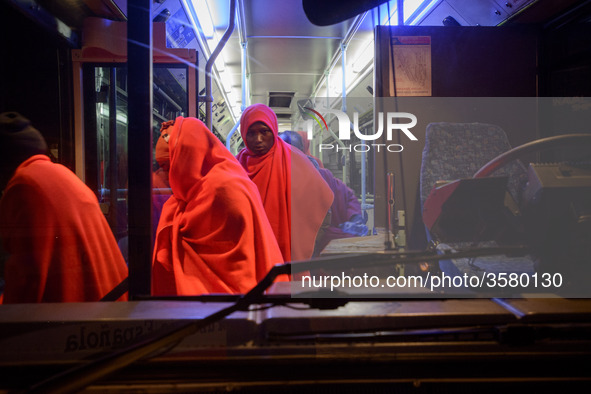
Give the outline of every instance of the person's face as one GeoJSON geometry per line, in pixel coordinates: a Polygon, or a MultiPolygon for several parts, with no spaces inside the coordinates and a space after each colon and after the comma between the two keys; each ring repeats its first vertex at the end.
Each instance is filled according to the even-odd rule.
{"type": "Polygon", "coordinates": [[[253,152],[256,156],[261,156],[265,154],[273,147],[274,143],[274,135],[272,129],[264,123],[259,121],[252,124],[249,127],[246,134],[246,138],[245,142],[249,150],[253,152]]]}

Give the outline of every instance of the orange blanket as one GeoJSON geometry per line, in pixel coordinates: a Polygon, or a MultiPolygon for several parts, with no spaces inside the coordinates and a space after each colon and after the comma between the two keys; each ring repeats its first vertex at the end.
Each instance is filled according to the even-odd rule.
{"type": "Polygon", "coordinates": [[[247,108],[242,115],[240,129],[243,141],[250,125],[260,121],[272,129],[275,139],[273,147],[265,155],[257,156],[246,147],[238,153],[237,158],[258,188],[268,217],[284,257],[286,261],[306,260],[312,257],[316,236],[333,200],[333,193],[308,158],[296,148],[292,150],[291,146],[278,137],[278,125],[275,113],[268,107],[262,104],[254,104],[247,108]]]}
{"type": "Polygon", "coordinates": [[[10,255],[5,267],[6,284],[3,303],[67,302],[98,301],[127,276],[127,268],[110,228],[100,209],[96,196],[75,174],[61,164],[53,164],[46,155],[35,155],[20,165],[8,184],[0,203],[0,233],[6,250],[10,255]]]}
{"type": "Polygon", "coordinates": [[[164,205],[157,231],[153,263],[152,290],[154,295],[196,295],[212,293],[245,293],[264,277],[273,265],[283,263],[280,251],[265,213],[256,187],[250,180],[244,170],[223,144],[198,119],[178,117],[169,129],[170,168],[169,179],[173,195],[164,205]]]}

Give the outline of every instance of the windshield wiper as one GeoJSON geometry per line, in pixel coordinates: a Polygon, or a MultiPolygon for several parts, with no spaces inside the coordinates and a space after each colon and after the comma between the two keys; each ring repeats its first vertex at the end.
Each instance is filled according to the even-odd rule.
{"type": "MultiPolygon", "coordinates": [[[[169,349],[186,337],[196,333],[201,329],[239,311],[248,311],[251,305],[277,302],[272,305],[281,305],[290,301],[289,297],[276,297],[264,294],[278,276],[299,273],[319,268],[336,268],[340,269],[358,267],[362,264],[366,266],[384,266],[394,264],[418,263],[428,261],[437,261],[442,259],[475,257],[487,255],[512,254],[526,254],[529,250],[524,246],[512,246],[510,247],[475,248],[441,254],[437,254],[431,251],[425,252],[392,252],[324,257],[309,261],[288,263],[274,266],[256,286],[244,295],[237,295],[233,304],[199,320],[192,321],[177,328],[131,345],[125,348],[116,350],[103,357],[89,363],[69,369],[31,386],[23,392],[30,393],[72,393],[80,390],[99,379],[163,349],[169,349]]],[[[361,298],[344,296],[339,298],[317,299],[313,298],[291,299],[291,303],[308,302],[310,306],[316,305],[319,309],[337,308],[353,300],[376,301],[376,298],[361,298]]]]}

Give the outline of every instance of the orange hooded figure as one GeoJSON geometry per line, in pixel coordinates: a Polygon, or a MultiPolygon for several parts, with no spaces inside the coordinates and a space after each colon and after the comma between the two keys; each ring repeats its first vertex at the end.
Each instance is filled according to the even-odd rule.
{"type": "Polygon", "coordinates": [[[333,193],[310,161],[303,153],[289,145],[278,136],[278,124],[276,115],[271,108],[263,104],[255,104],[248,107],[241,116],[240,131],[247,146],[238,153],[237,158],[258,188],[268,217],[286,262],[311,259],[314,251],[317,235],[333,202],[333,193]],[[259,126],[264,127],[261,134],[268,145],[262,149],[263,144],[250,135],[259,126]]]}
{"type": "Polygon", "coordinates": [[[157,189],[164,188],[170,188],[169,177],[170,159],[168,145],[169,134],[165,130],[173,121],[163,122],[161,129],[161,134],[157,141],[155,148],[155,158],[159,166],[159,167],[153,174],[153,188],[157,189]]]}
{"type": "Polygon", "coordinates": [[[173,194],[164,205],[157,229],[153,259],[152,288],[153,295],[196,295],[216,293],[246,293],[260,281],[274,265],[283,263],[283,259],[266,215],[256,187],[248,177],[244,170],[223,144],[198,119],[178,117],[166,130],[169,135],[170,168],[169,179],[173,194]]]}
{"type": "MultiPolygon", "coordinates": [[[[3,303],[74,302],[98,301],[124,280],[127,276],[127,267],[109,226],[101,210],[96,196],[71,170],[60,164],[52,163],[49,157],[43,153],[46,149],[45,141],[39,132],[31,126],[29,121],[15,112],[0,114],[0,154],[2,162],[0,173],[10,176],[0,202],[0,237],[9,256],[6,262],[4,275],[6,283],[3,303]]],[[[126,294],[119,299],[128,299],[126,294]]]]}

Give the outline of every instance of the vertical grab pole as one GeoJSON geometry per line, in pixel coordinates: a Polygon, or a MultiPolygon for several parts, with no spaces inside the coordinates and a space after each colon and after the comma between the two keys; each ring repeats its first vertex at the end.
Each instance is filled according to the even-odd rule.
{"type": "Polygon", "coordinates": [[[133,299],[137,296],[150,295],[151,291],[152,229],[152,170],[152,124],[153,120],[152,109],[153,104],[152,41],[151,0],[128,0],[128,25],[127,29],[128,45],[128,100],[129,106],[128,151],[129,193],[128,197],[129,215],[129,298],[133,299]]]}
{"type": "Polygon", "coordinates": [[[399,26],[403,26],[404,24],[404,0],[397,0],[398,20],[398,24],[399,26]]]}
{"type": "MultiPolygon", "coordinates": [[[[341,109],[345,114],[347,110],[346,101],[346,52],[347,46],[345,43],[341,43],[341,50],[342,72],[342,104],[341,109]]],[[[345,160],[343,164],[343,168],[342,181],[346,184],[347,173],[346,168],[347,170],[347,158],[345,155],[345,160]]]]}
{"type": "Polygon", "coordinates": [[[109,200],[110,202],[108,215],[109,219],[109,223],[116,238],[119,237],[118,229],[118,188],[119,184],[118,177],[118,169],[119,167],[117,151],[118,147],[117,140],[117,93],[116,86],[117,82],[116,73],[116,67],[110,67],[109,102],[109,180],[108,184],[109,190],[109,200]]]}
{"type": "Polygon", "coordinates": [[[209,58],[206,64],[205,70],[206,98],[205,96],[206,106],[206,125],[208,129],[212,129],[213,96],[212,89],[212,71],[215,60],[225,45],[233,31],[235,26],[236,4],[236,0],[230,0],[230,17],[229,24],[222,38],[209,58]]]}
{"type": "MultiPolygon", "coordinates": [[[[241,111],[244,111],[246,108],[247,85],[246,78],[246,54],[247,42],[245,41],[241,43],[242,51],[241,78],[242,76],[242,94],[241,111]]],[[[232,150],[231,145],[231,139],[234,134],[239,126],[239,120],[231,130],[228,134],[226,138],[226,146],[229,151],[235,154],[232,150]]]]}
{"type": "Polygon", "coordinates": [[[247,94],[248,90],[247,81],[247,77],[246,73],[247,73],[246,67],[247,61],[247,42],[245,38],[245,41],[241,43],[242,51],[242,59],[241,66],[242,76],[241,74],[242,80],[242,93],[241,110],[244,111],[247,106],[247,94]]]}

